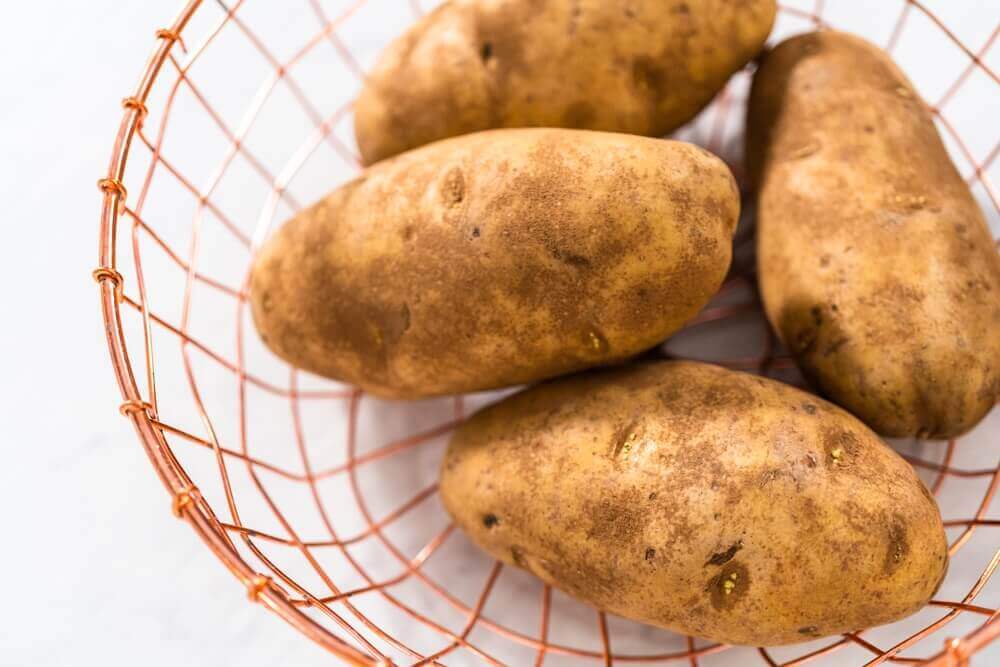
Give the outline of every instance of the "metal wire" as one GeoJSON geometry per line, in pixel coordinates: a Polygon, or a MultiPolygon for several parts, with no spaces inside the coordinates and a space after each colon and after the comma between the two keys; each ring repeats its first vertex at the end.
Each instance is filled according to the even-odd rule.
{"type": "MultiPolygon", "coordinates": [[[[697,667],[701,658],[731,649],[685,638],[685,649],[643,656],[616,650],[616,635],[603,612],[595,616],[599,649],[553,641],[552,629],[559,619],[550,587],[540,586],[540,598],[523,601],[538,608],[539,626],[535,634],[516,629],[486,614],[487,602],[502,583],[502,564],[494,563],[471,605],[423,568],[457,531],[444,522],[419,549],[407,551],[388,532],[437,495],[437,484],[413,489],[404,502],[376,517],[358,474],[441,440],[465,417],[465,399],[455,398],[449,420],[376,447],[362,447],[358,422],[365,396],[354,388],[304,389],[299,372],[288,368],[285,387],[247,368],[247,275],[236,285],[214,277],[202,259],[201,246],[206,225],[217,225],[244,249],[246,268],[281,204],[297,211],[302,206],[287,186],[322,144],[352,169],[359,169],[357,155],[334,131],[351,110],[350,99],[326,115],[296,78],[296,68],[319,44],[328,44],[360,82],[364,70],[340,31],[368,0],[345,1],[335,14],[315,0],[306,0],[317,23],[290,58],[282,61],[242,15],[247,0],[211,3],[187,0],[172,25],[150,33],[156,44],[135,90],[123,99],[124,115],[107,172],[98,184],[103,194],[98,265],[92,276],[98,282],[111,361],[122,394],[121,413],[131,421],[159,477],[171,494],[170,509],[190,525],[246,588],[251,601],[260,603],[348,664],[440,664],[460,650],[488,664],[503,664],[474,638],[483,634],[533,652],[536,667],[555,654],[606,664],[679,661],[697,667]],[[268,65],[269,73],[236,126],[231,127],[190,73],[224,32],[240,33],[268,65]],[[227,141],[225,155],[202,187],[170,159],[165,140],[179,92],[183,90],[227,141]],[[273,168],[245,142],[279,86],[289,93],[314,128],[285,165],[273,168]],[[239,156],[270,193],[252,235],[216,203],[217,191],[239,156]],[[162,179],[171,179],[196,202],[188,249],[175,248],[147,212],[151,187],[162,179]],[[254,416],[247,399],[251,389],[287,403],[294,434],[281,463],[251,451],[249,434],[266,415],[254,416]],[[305,405],[339,405],[347,411],[342,464],[318,466],[302,420],[305,405]],[[192,301],[206,289],[232,302],[236,335],[231,353],[216,350],[192,332],[192,301]],[[201,420],[202,432],[171,423],[171,409],[179,397],[157,393],[157,361],[170,339],[177,345],[188,396],[201,420]],[[236,378],[236,438],[223,442],[215,423],[223,416],[208,409],[199,380],[198,364],[207,362],[236,378]],[[185,275],[179,319],[175,324],[155,312],[149,292],[158,276],[143,272],[143,256],[154,251],[185,275]],[[391,633],[360,602],[375,595],[442,642],[435,651],[414,647],[410,633],[391,633]],[[273,491],[276,481],[305,487],[325,535],[306,538],[273,491]],[[410,581],[445,603],[464,619],[456,629],[397,594],[397,587],[410,581]],[[395,576],[383,577],[350,548],[372,541],[401,568],[395,576]],[[212,453],[214,473],[193,479],[181,461],[192,448],[212,453]],[[348,509],[325,501],[320,484],[343,478],[355,505],[348,509]],[[277,529],[256,528],[244,522],[240,509],[253,497],[277,529]],[[191,22],[213,7],[218,19],[202,34],[187,34],[191,22]],[[130,262],[119,262],[120,223],[131,224],[130,262]],[[323,565],[325,549],[335,551],[346,565],[337,570],[323,565]],[[310,574],[308,581],[280,564],[293,559],[310,574]],[[148,160],[145,171],[132,179],[127,165],[148,160]],[[153,90],[167,93],[158,108],[150,103],[153,90]],[[207,486],[220,486],[222,495],[208,499],[207,486]],[[126,333],[129,320],[137,320],[139,333],[126,333]],[[346,532],[340,527],[360,522],[364,528],[346,532]],[[155,118],[156,133],[146,133],[155,118]]],[[[1000,635],[1000,610],[974,603],[1000,563],[1000,548],[982,571],[951,571],[968,592],[959,600],[933,600],[927,608],[943,610],[933,621],[890,646],[879,645],[862,633],[849,633],[779,662],[766,647],[757,651],[764,665],[798,665],[857,646],[868,654],[868,666],[887,662],[959,665],[1000,635]],[[932,641],[925,639],[961,616],[983,618],[965,637],[932,641]]],[[[903,0],[886,49],[896,48],[913,16],[924,15],[969,61],[932,108],[941,128],[973,167],[969,184],[980,184],[999,213],[1000,194],[988,174],[1000,151],[1000,142],[978,162],[961,127],[946,116],[949,104],[977,71],[993,83],[992,94],[1000,97],[1000,79],[984,60],[1000,34],[1000,24],[977,49],[967,45],[921,1],[903,0]]],[[[745,293],[742,303],[715,303],[689,325],[689,333],[751,317],[762,327],[764,344],[757,354],[715,361],[731,367],[771,374],[791,371],[792,360],[779,352],[752,290],[753,262],[738,263],[721,296],[745,293]]],[[[963,443],[950,441],[939,462],[912,455],[905,457],[917,468],[934,474],[929,488],[938,496],[946,482],[977,492],[986,483],[973,517],[946,520],[946,527],[962,530],[949,546],[954,558],[980,530],[1000,527],[988,514],[1000,480],[1000,468],[965,469],[953,463],[963,443]]],[[[705,131],[693,139],[725,154],[728,122],[747,101],[731,85],[706,112],[705,131]]],[[[781,12],[823,28],[830,1],[818,0],[810,11],[782,5],[781,12]]],[[[397,2],[415,18],[424,10],[416,0],[397,2]]],[[[751,244],[753,235],[742,234],[737,246],[751,244]]]]}

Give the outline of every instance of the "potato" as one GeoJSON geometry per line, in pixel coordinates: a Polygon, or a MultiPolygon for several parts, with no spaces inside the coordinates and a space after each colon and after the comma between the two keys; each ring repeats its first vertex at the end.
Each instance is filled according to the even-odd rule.
{"type": "Polygon", "coordinates": [[[951,438],[966,432],[984,417],[1000,397],[1000,261],[984,217],[949,158],[927,108],[906,78],[884,53],[858,37],[827,31],[789,39],[769,54],[754,79],[748,122],[748,162],[758,186],[758,249],[761,292],[770,321],[816,388],[885,436],[951,438]]]}
{"type": "Polygon", "coordinates": [[[742,66],[759,52],[771,29],[776,11],[776,0],[634,0],[624,3],[601,0],[452,0],[424,18],[389,46],[369,75],[355,106],[355,135],[366,165],[439,139],[501,127],[563,127],[663,136],[692,119],[742,66]]]}
{"type": "Polygon", "coordinates": [[[303,369],[348,382],[387,398],[415,398],[516,385],[623,359],[656,345],[693,317],[720,286],[731,260],[732,237],[739,213],[738,190],[723,162],[698,147],[683,143],[587,131],[524,129],[492,131],[443,141],[378,164],[284,226],[261,250],[251,275],[251,304],[258,331],[275,353],[303,369]]]}
{"type": "Polygon", "coordinates": [[[919,610],[936,590],[947,569],[947,544],[936,504],[911,467],[852,416],[823,400],[778,382],[695,362],[661,362],[581,375],[540,385],[478,412],[455,432],[443,463],[440,490],[445,507],[468,536],[492,556],[532,572],[546,582],[597,607],[625,617],[725,643],[771,645],[798,642],[893,621],[919,610]]]}

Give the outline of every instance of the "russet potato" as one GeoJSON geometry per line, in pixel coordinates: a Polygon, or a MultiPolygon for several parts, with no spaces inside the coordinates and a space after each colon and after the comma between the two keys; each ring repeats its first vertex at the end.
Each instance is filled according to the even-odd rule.
{"type": "Polygon", "coordinates": [[[531,572],[548,583],[599,608],[632,619],[724,643],[770,645],[798,642],[895,621],[920,609],[934,594],[947,569],[947,545],[937,505],[912,468],[857,419],[821,399],[781,383],[696,362],[661,362],[590,373],[542,384],[476,413],[455,432],[443,462],[440,489],[443,504],[464,532],[490,555],[531,572]]]}
{"type": "Polygon", "coordinates": [[[776,0],[631,0],[627,2],[597,0],[451,0],[421,20],[388,47],[368,77],[355,106],[355,132],[363,158],[368,164],[439,139],[495,128],[512,127],[562,127],[663,136],[692,119],[742,66],[759,52],[771,29],[776,13],[776,0]]]}
{"type": "Polygon", "coordinates": [[[927,107],[904,75],[881,50],[857,37],[829,30],[793,38],[779,45],[765,59],[754,80],[748,120],[748,159],[758,190],[758,250],[760,287],[769,319],[810,380],[823,394],[855,414],[883,436],[952,438],[976,426],[1000,398],[1000,258],[982,212],[946,152],[927,107]]]}
{"type": "Polygon", "coordinates": [[[586,131],[524,129],[490,131],[435,143],[374,166],[283,226],[261,249],[251,275],[251,304],[255,323],[266,344],[280,356],[302,369],[359,386],[379,396],[408,399],[518,385],[628,358],[661,342],[696,314],[720,286],[728,270],[740,203],[733,176],[720,160],[697,147],[678,142],[586,131]]]}

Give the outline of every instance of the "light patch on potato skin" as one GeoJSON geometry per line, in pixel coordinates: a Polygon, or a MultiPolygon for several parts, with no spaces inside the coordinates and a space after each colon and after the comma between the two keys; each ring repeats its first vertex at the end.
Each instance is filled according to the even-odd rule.
{"type": "Polygon", "coordinates": [[[664,136],[693,118],[741,67],[759,52],[774,23],[776,0],[631,0],[627,3],[593,0],[452,0],[422,19],[388,47],[370,73],[355,106],[356,138],[366,164],[448,137],[501,127],[561,127],[664,136]]]}
{"type": "Polygon", "coordinates": [[[793,643],[895,621],[920,609],[935,592],[947,569],[947,544],[937,506],[911,467],[854,417],[831,404],[782,383],[695,362],[661,362],[588,373],[539,385],[478,412],[456,431],[443,461],[440,486],[443,505],[468,536],[492,556],[533,572],[543,580],[591,604],[621,616],[724,643],[770,645],[793,643]],[[636,434],[626,461],[618,444],[636,434]],[[828,462],[830,451],[840,448],[840,462],[828,462]]]}
{"type": "Polygon", "coordinates": [[[927,108],[906,78],[884,53],[857,37],[829,30],[793,38],[779,45],[765,59],[754,80],[748,120],[748,158],[750,171],[758,185],[758,255],[761,291],[769,319],[816,387],[886,437],[956,438],[976,425],[1000,398],[1000,260],[984,217],[946,152],[927,108]]]}
{"type": "Polygon", "coordinates": [[[376,165],[282,227],[263,247],[252,270],[250,298],[255,323],[265,343],[278,355],[307,371],[351,383],[386,398],[410,398],[475,391],[526,383],[628,358],[658,344],[694,316],[718,289],[730,265],[732,237],[739,213],[739,196],[732,176],[721,160],[690,144],[586,131],[527,129],[493,131],[440,142],[376,165]]]}

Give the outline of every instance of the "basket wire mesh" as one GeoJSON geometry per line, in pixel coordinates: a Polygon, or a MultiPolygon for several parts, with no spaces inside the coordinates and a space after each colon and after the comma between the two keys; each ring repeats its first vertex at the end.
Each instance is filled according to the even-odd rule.
{"type": "MultiPolygon", "coordinates": [[[[413,405],[383,403],[354,389],[289,369],[258,346],[246,312],[247,272],[254,252],[273,226],[361,168],[350,137],[350,110],[366,67],[388,39],[430,8],[415,0],[303,0],[287,3],[288,24],[272,25],[253,12],[264,0],[187,0],[172,24],[155,32],[156,46],[133,93],[123,100],[124,115],[102,190],[98,283],[111,361],[123,398],[119,411],[131,421],[172,501],[172,506],[257,601],[349,664],[603,664],[679,662],[697,667],[728,657],[735,664],[795,665],[832,657],[840,662],[962,664],[1000,635],[999,596],[983,593],[1000,560],[1000,515],[990,509],[999,481],[996,414],[959,443],[894,442],[944,505],[953,563],[944,587],[922,614],[892,626],[780,649],[727,647],[644,627],[595,611],[476,552],[453,527],[436,502],[436,462],[447,435],[469,411],[501,394],[426,401],[413,405]],[[352,42],[351,22],[367,10],[386,34],[352,42]],[[243,55],[207,63],[220,42],[240,43],[243,55]],[[347,86],[323,86],[334,66],[347,86]],[[194,148],[180,156],[179,131],[194,148]]],[[[900,0],[891,24],[882,26],[882,44],[892,53],[904,45],[909,30],[935,37],[938,50],[949,79],[929,82],[908,72],[928,100],[942,134],[992,223],[1000,213],[995,174],[1000,137],[971,128],[971,113],[1000,118],[1000,81],[989,57],[1000,30],[1000,12],[985,10],[988,34],[973,43],[955,33],[930,1],[900,0]]],[[[755,349],[712,362],[802,383],[761,314],[753,283],[752,219],[741,223],[733,272],[717,298],[659,355],[703,358],[719,335],[738,331],[755,349]]],[[[697,121],[678,134],[724,156],[740,178],[740,127],[750,68],[734,79],[697,121]]],[[[866,20],[859,4],[843,0],[788,1],[779,8],[786,33],[828,26],[854,30],[866,20]]]]}

